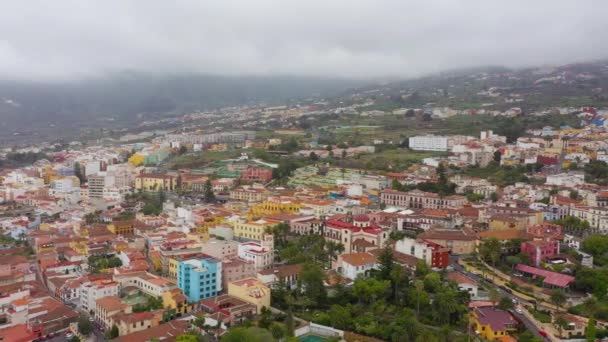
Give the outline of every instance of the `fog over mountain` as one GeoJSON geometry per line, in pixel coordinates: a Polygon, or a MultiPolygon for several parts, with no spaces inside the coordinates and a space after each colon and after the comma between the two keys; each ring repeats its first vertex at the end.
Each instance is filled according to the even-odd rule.
{"type": "Polygon", "coordinates": [[[151,0],[89,2],[76,0],[38,1],[7,0],[0,4],[0,131],[31,124],[42,125],[67,120],[72,123],[110,116],[132,119],[136,114],[206,108],[257,101],[284,101],[290,98],[333,93],[368,81],[403,79],[454,69],[491,65],[518,67],[571,63],[608,57],[608,22],[604,17],[608,10],[608,2],[599,0],[580,2],[560,0],[512,1],[454,0],[422,1],[385,0],[374,1],[352,0],[321,1],[235,0],[210,1],[178,0],[171,1],[151,0]]]}

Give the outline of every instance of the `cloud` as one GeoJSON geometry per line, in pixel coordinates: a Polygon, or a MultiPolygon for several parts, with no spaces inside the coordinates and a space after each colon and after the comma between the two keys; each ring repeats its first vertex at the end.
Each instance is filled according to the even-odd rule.
{"type": "Polygon", "coordinates": [[[125,71],[168,73],[196,72],[229,75],[295,75],[363,78],[408,77],[449,69],[487,65],[503,65],[513,67],[567,63],[608,57],[608,21],[603,17],[608,11],[608,1],[592,0],[583,2],[555,0],[524,1],[450,0],[416,1],[394,0],[170,0],[95,1],[69,0],[5,0],[0,5],[0,79],[52,80],[78,79],[125,71]]]}

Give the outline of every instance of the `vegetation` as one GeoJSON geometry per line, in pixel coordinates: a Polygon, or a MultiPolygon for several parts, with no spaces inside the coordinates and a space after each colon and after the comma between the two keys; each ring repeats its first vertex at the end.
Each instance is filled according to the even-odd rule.
{"type": "Polygon", "coordinates": [[[85,336],[89,336],[93,331],[93,326],[91,322],[85,317],[84,316],[80,316],[77,322],[78,330],[81,334],[85,336]]]}
{"type": "Polygon", "coordinates": [[[244,341],[251,342],[266,342],[275,340],[271,333],[267,330],[262,328],[256,327],[242,327],[230,329],[221,339],[221,342],[240,342],[244,341]]]}
{"type": "Polygon", "coordinates": [[[500,166],[497,162],[493,161],[483,168],[476,166],[471,166],[465,169],[464,170],[464,174],[468,176],[482,178],[486,179],[492,183],[502,187],[515,184],[517,182],[522,182],[526,183],[530,181],[526,175],[528,171],[524,166],[500,166]]]}
{"type": "Polygon", "coordinates": [[[88,260],[89,269],[91,273],[98,273],[103,270],[110,268],[118,267],[122,266],[122,262],[119,258],[114,256],[110,257],[106,256],[91,255],[88,260]]]}
{"type": "MultiPolygon", "coordinates": [[[[582,251],[591,254],[594,258],[594,263],[600,266],[608,265],[608,236],[604,235],[592,235],[584,239],[581,247],[582,251]]],[[[588,225],[588,221],[584,221],[588,225]]]]}
{"type": "Polygon", "coordinates": [[[166,199],[166,195],[163,190],[155,193],[147,192],[141,192],[128,195],[125,198],[127,202],[137,202],[141,201],[144,202],[144,206],[142,209],[142,213],[145,215],[161,215],[163,208],[163,204],[166,199]]]}
{"type": "Polygon", "coordinates": [[[566,233],[571,234],[578,236],[582,236],[590,232],[590,226],[588,221],[579,219],[579,218],[572,216],[566,216],[565,218],[556,220],[552,223],[563,226],[566,233]]]}
{"type": "Polygon", "coordinates": [[[593,160],[584,166],[585,180],[590,183],[594,183],[600,185],[608,185],[608,164],[602,161],[593,160]]]}
{"type": "Polygon", "coordinates": [[[146,296],[146,304],[138,303],[133,306],[133,312],[143,312],[156,310],[163,309],[163,303],[162,298],[158,297],[158,298],[151,296],[146,296]]]}

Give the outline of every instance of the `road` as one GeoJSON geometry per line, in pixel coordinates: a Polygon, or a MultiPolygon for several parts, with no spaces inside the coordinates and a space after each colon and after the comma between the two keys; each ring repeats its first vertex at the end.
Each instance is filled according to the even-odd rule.
{"type": "MultiPolygon", "coordinates": [[[[479,284],[486,282],[491,286],[494,286],[498,292],[502,296],[506,296],[512,300],[516,300],[518,303],[532,306],[532,303],[524,299],[518,297],[512,293],[505,291],[504,289],[497,286],[487,279],[485,279],[478,275],[466,271],[463,266],[458,263],[458,256],[450,256],[450,264],[454,269],[456,271],[474,280],[479,284]]],[[[523,314],[518,314],[515,310],[511,310],[512,315],[517,319],[525,326],[527,330],[531,331],[535,336],[539,337],[545,341],[550,341],[552,340],[544,336],[539,332],[543,329],[540,329],[527,317],[523,314]]]]}

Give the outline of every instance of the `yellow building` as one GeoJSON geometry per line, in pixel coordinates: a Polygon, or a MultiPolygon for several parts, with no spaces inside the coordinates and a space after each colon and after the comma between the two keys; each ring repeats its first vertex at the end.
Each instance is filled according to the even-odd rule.
{"type": "Polygon", "coordinates": [[[145,156],[135,153],[128,159],[129,164],[136,167],[139,166],[143,165],[145,160],[145,156]]]}
{"type": "Polygon", "coordinates": [[[516,332],[518,323],[515,319],[509,312],[493,307],[483,307],[481,308],[475,308],[471,314],[470,318],[471,328],[479,335],[490,341],[494,341],[503,339],[511,333],[516,332]]]}
{"type": "Polygon", "coordinates": [[[212,216],[207,216],[202,220],[197,221],[196,223],[197,227],[197,231],[200,233],[206,233],[208,236],[208,230],[209,228],[217,226],[225,222],[225,216],[217,215],[210,215],[212,216]]]}
{"type": "Polygon", "coordinates": [[[181,289],[177,288],[166,292],[162,294],[163,306],[166,309],[174,310],[176,314],[180,314],[182,315],[192,311],[193,305],[188,303],[187,297],[183,293],[181,289]]]}
{"type": "Polygon", "coordinates": [[[202,242],[206,242],[209,240],[210,236],[208,232],[208,230],[206,227],[202,232],[199,226],[199,230],[198,232],[188,233],[186,236],[187,239],[202,242]]]}
{"type": "Polygon", "coordinates": [[[263,307],[270,308],[271,291],[269,287],[265,286],[262,282],[256,278],[247,278],[244,279],[228,283],[228,294],[235,297],[252,304],[257,307],[258,315],[263,307]]]}
{"type": "Polygon", "coordinates": [[[73,241],[69,243],[70,248],[71,248],[77,253],[81,255],[88,255],[88,246],[86,242],[87,241],[73,241]]]}
{"type": "Polygon", "coordinates": [[[163,174],[141,174],[135,178],[135,189],[143,191],[172,191],[176,189],[177,185],[177,177],[171,175],[163,174]]]}
{"type": "Polygon", "coordinates": [[[269,197],[261,204],[252,206],[251,211],[252,215],[262,215],[285,214],[290,214],[300,212],[301,204],[289,197],[269,197]]]}
{"type": "Polygon", "coordinates": [[[261,241],[266,230],[280,223],[280,221],[269,219],[260,219],[255,221],[239,222],[233,224],[234,237],[239,237],[261,241]]]}
{"type": "Polygon", "coordinates": [[[117,235],[133,235],[134,233],[134,221],[116,221],[107,226],[108,230],[117,235]]]}

